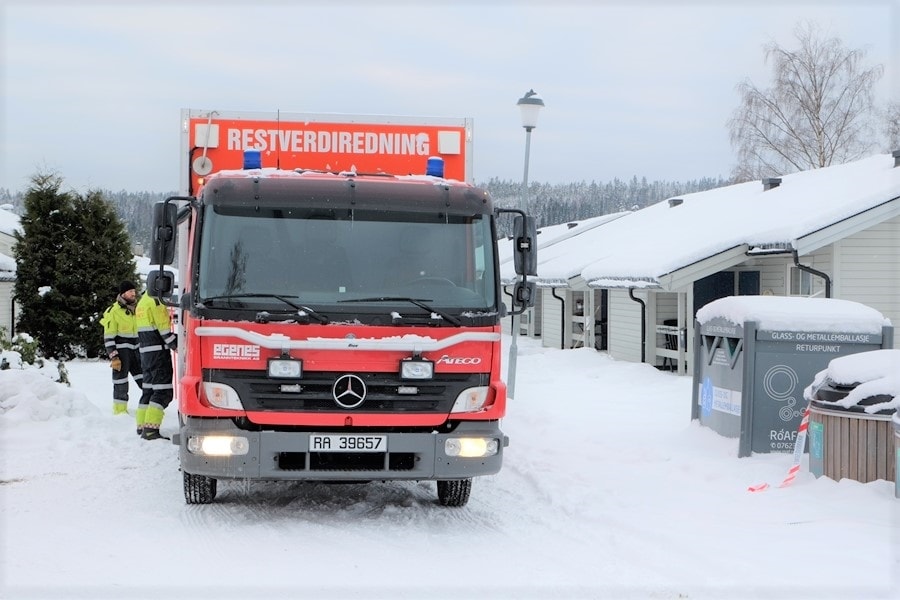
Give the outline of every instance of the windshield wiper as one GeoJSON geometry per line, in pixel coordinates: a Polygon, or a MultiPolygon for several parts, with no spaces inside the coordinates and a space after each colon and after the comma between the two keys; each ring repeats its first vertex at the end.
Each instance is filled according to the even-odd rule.
{"type": "MultiPolygon", "coordinates": [[[[236,294],[215,296],[207,298],[203,298],[202,301],[232,300],[237,300],[249,298],[274,298],[296,310],[301,322],[308,323],[310,315],[321,323],[325,324],[329,323],[329,319],[308,306],[298,304],[291,301],[287,298],[298,298],[298,296],[287,296],[271,293],[246,293],[242,294],[236,294]]],[[[265,323],[271,320],[272,315],[267,311],[259,311],[256,316],[256,322],[265,323]]]]}
{"type": "Polygon", "coordinates": [[[446,312],[435,308],[425,303],[432,300],[426,299],[420,299],[408,297],[382,297],[357,298],[353,299],[339,300],[338,303],[352,303],[384,301],[393,301],[408,302],[422,309],[436,314],[457,327],[461,326],[460,320],[446,312]]]}

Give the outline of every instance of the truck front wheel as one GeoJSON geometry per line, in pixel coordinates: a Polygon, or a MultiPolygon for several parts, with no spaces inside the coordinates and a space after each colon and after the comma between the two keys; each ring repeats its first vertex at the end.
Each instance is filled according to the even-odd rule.
{"type": "Polygon", "coordinates": [[[437,488],[438,498],[441,505],[451,507],[461,507],[466,505],[470,495],[472,484],[472,478],[456,480],[437,481],[437,488]]]}
{"type": "Polygon", "coordinates": [[[201,475],[194,475],[183,471],[183,483],[185,499],[187,504],[209,504],[214,500],[217,490],[217,480],[213,478],[201,475]]]}

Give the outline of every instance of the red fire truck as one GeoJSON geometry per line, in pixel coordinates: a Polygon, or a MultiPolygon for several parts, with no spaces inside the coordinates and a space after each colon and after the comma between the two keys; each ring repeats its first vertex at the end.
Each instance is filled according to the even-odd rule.
{"type": "Polygon", "coordinates": [[[432,119],[183,110],[182,115],[182,193],[155,206],[151,262],[160,266],[148,276],[148,292],[176,307],[179,338],[175,384],[180,428],[172,439],[179,447],[186,502],[192,504],[213,502],[219,480],[301,480],[327,482],[402,480],[435,480],[440,504],[461,507],[468,501],[473,477],[498,473],[508,440],[499,427],[506,410],[506,386],[501,377],[501,317],[507,314],[498,277],[497,219],[514,218],[516,268],[522,274],[511,300],[511,312],[521,312],[532,302],[534,263],[534,221],[519,210],[494,208],[490,194],[470,184],[472,119],[432,119]],[[176,296],[171,266],[177,258],[181,282],[176,296]]]}

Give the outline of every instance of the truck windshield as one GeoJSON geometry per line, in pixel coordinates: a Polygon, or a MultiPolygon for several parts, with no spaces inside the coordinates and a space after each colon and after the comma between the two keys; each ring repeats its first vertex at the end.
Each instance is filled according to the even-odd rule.
{"type": "MultiPolygon", "coordinates": [[[[197,251],[199,260],[198,285],[199,300],[242,294],[244,306],[284,308],[277,296],[296,298],[298,302],[330,311],[383,313],[392,309],[381,298],[414,298],[450,314],[495,312],[498,306],[490,216],[386,211],[367,209],[324,209],[268,208],[256,206],[209,206],[204,214],[197,251]]],[[[406,309],[418,310],[411,303],[397,301],[406,309]]]]}

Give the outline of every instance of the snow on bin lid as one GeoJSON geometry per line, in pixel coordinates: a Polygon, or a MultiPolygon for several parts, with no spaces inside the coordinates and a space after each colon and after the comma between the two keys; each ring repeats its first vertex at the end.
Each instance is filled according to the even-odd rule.
{"type": "MultiPolygon", "coordinates": [[[[804,392],[804,397],[810,401],[815,390],[828,378],[837,385],[856,386],[843,398],[835,402],[835,405],[848,408],[867,398],[880,395],[892,396],[893,400],[875,405],[864,407],[867,413],[891,408],[900,409],[900,349],[882,349],[848,355],[832,359],[827,368],[817,373],[812,384],[804,392]]],[[[895,412],[894,420],[900,422],[895,412]]]]}
{"type": "Polygon", "coordinates": [[[883,326],[891,326],[890,320],[874,309],[856,302],[838,299],[767,296],[731,296],[712,301],[697,311],[697,321],[702,325],[715,318],[722,318],[739,326],[748,321],[757,322],[758,329],[768,331],[807,331],[880,334],[883,326]]]}

